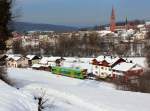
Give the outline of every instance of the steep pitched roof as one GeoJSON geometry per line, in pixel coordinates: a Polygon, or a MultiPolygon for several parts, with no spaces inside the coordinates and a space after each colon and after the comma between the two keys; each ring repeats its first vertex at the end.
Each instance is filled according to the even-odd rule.
{"type": "Polygon", "coordinates": [[[37,58],[39,59],[39,57],[35,55],[29,55],[25,56],[30,60],[34,60],[32,59],[37,58]]]}
{"type": "Polygon", "coordinates": [[[13,59],[13,60],[17,61],[23,57],[19,54],[10,54],[8,55],[7,56],[7,60],[13,59]]]}
{"type": "Polygon", "coordinates": [[[133,68],[134,70],[134,68],[138,69],[143,68],[138,65],[134,63],[131,63],[123,62],[119,64],[118,64],[111,69],[121,71],[125,72],[128,71],[133,68]]]}
{"type": "Polygon", "coordinates": [[[42,64],[47,64],[49,62],[54,62],[58,59],[60,59],[60,57],[42,57],[42,58],[39,63],[42,64]]]}
{"type": "Polygon", "coordinates": [[[105,61],[109,63],[109,65],[114,67],[116,64],[114,64],[120,60],[124,62],[126,61],[122,58],[109,56],[98,56],[96,59],[96,60],[101,62],[105,60],[105,61]]]}

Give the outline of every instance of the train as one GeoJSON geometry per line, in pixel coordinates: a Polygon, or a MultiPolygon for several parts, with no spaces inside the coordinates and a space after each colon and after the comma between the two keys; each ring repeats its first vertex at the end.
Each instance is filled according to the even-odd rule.
{"type": "Polygon", "coordinates": [[[81,79],[85,79],[87,76],[87,70],[85,69],[80,69],[70,68],[64,67],[55,66],[51,67],[51,72],[54,74],[65,76],[75,78],[81,79]]]}

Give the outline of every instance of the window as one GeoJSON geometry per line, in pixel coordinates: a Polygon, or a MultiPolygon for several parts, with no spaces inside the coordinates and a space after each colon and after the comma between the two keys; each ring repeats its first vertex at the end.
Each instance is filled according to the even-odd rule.
{"type": "Polygon", "coordinates": [[[110,71],[112,71],[110,67],[109,70],[110,71]]]}
{"type": "Polygon", "coordinates": [[[79,76],[82,74],[79,72],[77,72],[76,75],[79,76]]]}

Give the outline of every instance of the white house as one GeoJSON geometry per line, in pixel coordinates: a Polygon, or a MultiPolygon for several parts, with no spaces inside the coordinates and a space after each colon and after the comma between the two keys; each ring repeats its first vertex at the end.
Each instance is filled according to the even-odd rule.
{"type": "Polygon", "coordinates": [[[112,75],[112,70],[110,64],[105,60],[98,62],[95,58],[92,63],[92,73],[99,78],[105,78],[113,76],[112,75]]]}
{"type": "Polygon", "coordinates": [[[28,59],[25,57],[18,55],[8,55],[8,58],[6,59],[7,63],[7,67],[12,67],[17,68],[24,67],[28,67],[28,59]]]}
{"type": "Polygon", "coordinates": [[[112,68],[116,65],[122,62],[124,62],[126,61],[122,58],[117,57],[105,56],[101,56],[97,57],[97,58],[92,60],[92,73],[97,76],[97,77],[102,78],[112,77],[113,75],[112,76],[113,72],[112,74],[112,68]]]}

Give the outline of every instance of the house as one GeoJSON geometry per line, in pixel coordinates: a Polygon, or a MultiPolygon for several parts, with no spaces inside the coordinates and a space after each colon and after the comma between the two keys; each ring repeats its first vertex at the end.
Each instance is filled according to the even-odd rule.
{"type": "Polygon", "coordinates": [[[33,63],[32,68],[38,70],[51,71],[51,66],[49,65],[36,64],[34,64],[33,63]]]}
{"type": "Polygon", "coordinates": [[[142,75],[143,73],[143,67],[137,64],[133,63],[121,62],[123,63],[118,64],[112,68],[113,72],[113,79],[121,78],[124,80],[122,81],[126,81],[129,80],[134,79],[142,75]]]}
{"type": "Polygon", "coordinates": [[[92,73],[99,78],[101,78],[105,79],[105,78],[113,76],[112,75],[112,70],[110,65],[106,60],[100,61],[100,62],[95,59],[93,59],[92,64],[92,73]]]}
{"type": "Polygon", "coordinates": [[[29,66],[33,66],[31,65],[35,64],[39,63],[40,59],[41,58],[35,55],[27,55],[26,58],[28,58],[28,62],[29,66]]]}
{"type": "Polygon", "coordinates": [[[7,62],[6,65],[7,63],[7,67],[19,68],[22,67],[28,67],[28,58],[24,57],[20,55],[8,55],[6,62],[7,62]]]}
{"type": "Polygon", "coordinates": [[[56,59],[55,64],[56,62],[56,66],[63,66],[64,62],[64,61],[67,60],[62,57],[58,59],[56,59]]]}
{"type": "Polygon", "coordinates": [[[56,66],[56,60],[60,59],[60,57],[42,57],[42,58],[39,62],[39,64],[45,65],[56,66]]]}
{"type": "Polygon", "coordinates": [[[126,61],[122,58],[109,56],[101,56],[97,57],[97,58],[92,60],[92,73],[97,76],[97,77],[102,78],[112,77],[112,68],[118,64],[126,61]]]}
{"type": "Polygon", "coordinates": [[[101,61],[105,60],[109,63],[111,67],[113,67],[118,64],[122,62],[126,62],[126,60],[122,58],[118,57],[108,56],[98,56],[96,59],[96,60],[101,61]]]}

